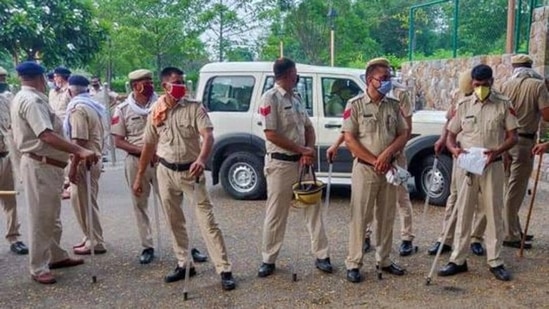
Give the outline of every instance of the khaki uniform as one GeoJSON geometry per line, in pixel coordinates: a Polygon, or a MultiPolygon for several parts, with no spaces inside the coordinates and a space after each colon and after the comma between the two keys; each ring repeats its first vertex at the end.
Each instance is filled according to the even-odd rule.
{"type": "MultiPolygon", "coordinates": [[[[388,183],[384,175],[378,175],[370,164],[361,163],[356,158],[353,163],[351,192],[351,215],[349,245],[349,254],[345,262],[348,270],[362,267],[363,253],[362,249],[366,220],[375,216],[377,224],[376,229],[376,261],[381,268],[391,265],[390,257],[393,235],[393,229],[397,192],[397,187],[388,183]]],[[[342,131],[354,135],[361,144],[371,153],[376,156],[380,155],[397,137],[405,133],[407,126],[400,111],[399,102],[385,96],[379,104],[374,104],[368,96],[364,94],[349,101],[345,111],[342,131]]]]}
{"type": "MultiPolygon", "coordinates": [[[[503,264],[500,254],[503,239],[502,235],[503,229],[502,207],[503,203],[503,185],[504,173],[502,160],[500,158],[486,167],[481,176],[467,173],[458,167],[456,173],[456,178],[458,193],[456,205],[458,209],[454,245],[450,261],[460,266],[465,262],[470,241],[471,227],[475,207],[479,204],[483,208],[487,219],[486,236],[486,244],[487,260],[490,267],[496,267],[503,264]]],[[[463,149],[474,147],[481,147],[489,149],[495,149],[501,145],[505,138],[505,132],[517,129],[517,122],[511,104],[505,96],[493,91],[484,103],[477,100],[475,96],[465,98],[459,102],[454,116],[448,125],[448,130],[455,134],[461,133],[460,142],[463,149]]]]}
{"type": "MultiPolygon", "coordinates": [[[[273,158],[272,154],[276,153],[291,156],[298,155],[288,150],[281,148],[269,141],[266,141],[266,148],[267,152],[264,171],[267,183],[267,190],[266,213],[263,230],[263,237],[262,258],[264,263],[270,264],[275,263],[283,242],[285,231],[293,194],[292,185],[298,181],[300,165],[299,161],[287,161],[273,158]]],[[[301,146],[306,146],[305,131],[307,127],[313,129],[312,124],[298,96],[287,92],[276,84],[272,89],[266,92],[261,99],[261,112],[263,119],[264,130],[271,130],[301,146]]],[[[329,257],[328,243],[321,215],[321,204],[308,206],[303,210],[307,228],[311,236],[311,250],[318,260],[329,257]]]]}
{"type": "MultiPolygon", "coordinates": [[[[10,101],[1,94],[0,95],[0,190],[12,191],[15,190],[12,163],[10,157],[12,155],[10,144],[11,134],[10,106],[9,108],[10,101]]],[[[6,228],[7,226],[6,238],[10,244],[17,242],[20,235],[19,230],[20,225],[17,214],[17,205],[15,195],[2,195],[0,199],[7,221],[6,228]]]]}
{"type": "Polygon", "coordinates": [[[112,91],[108,91],[109,102],[106,102],[104,93],[103,88],[98,89],[100,90],[95,90],[95,88],[91,87],[90,88],[89,93],[92,98],[98,102],[100,102],[104,106],[109,109],[110,114],[112,115],[116,106],[117,100],[117,95],[116,93],[112,91]]]}
{"type": "Polygon", "coordinates": [[[60,247],[60,242],[62,231],[60,216],[61,204],[60,195],[63,182],[63,168],[33,159],[28,155],[31,153],[66,163],[69,157],[67,153],[58,150],[40,140],[38,136],[47,129],[62,135],[62,123],[51,108],[45,95],[31,87],[23,86],[12,102],[11,116],[15,145],[23,155],[21,159],[21,165],[20,169],[24,188],[24,197],[29,209],[28,213],[29,227],[30,271],[32,275],[38,275],[49,272],[48,263],[54,263],[69,258],[68,253],[60,247]]]}
{"type": "MultiPolygon", "coordinates": [[[[450,191],[446,204],[442,229],[437,240],[439,242],[447,245],[452,246],[454,239],[455,228],[457,219],[457,215],[450,223],[451,216],[457,199],[457,184],[456,173],[458,169],[457,160],[453,159],[453,167],[451,176],[450,191]],[[449,229],[446,239],[443,239],[447,226],[449,229]]],[[[486,228],[486,217],[483,212],[483,208],[480,204],[480,198],[475,213],[474,228],[471,235],[471,242],[483,242],[484,236],[484,232],[486,228]]],[[[453,103],[447,112],[446,118],[451,119],[455,113],[455,103],[453,103]]],[[[457,138],[458,143],[460,139],[460,135],[459,134],[457,138]]]]}
{"type": "MultiPolygon", "coordinates": [[[[80,164],[77,171],[79,179],[78,184],[71,183],[71,202],[78,222],[85,237],[85,246],[97,250],[105,249],[102,229],[99,214],[99,208],[97,200],[98,190],[98,183],[102,168],[101,164],[94,164],[90,170],[90,179],[91,185],[87,183],[86,173],[87,171],[85,164],[80,164]],[[95,243],[93,247],[89,240],[88,227],[89,218],[88,217],[88,188],[91,188],[91,194],[93,229],[95,243]]],[[[104,129],[99,116],[95,110],[83,104],[77,104],[72,110],[68,111],[69,120],[71,128],[71,139],[77,139],[86,141],[84,148],[93,151],[97,156],[101,156],[103,144],[104,129]]]]}
{"type": "Polygon", "coordinates": [[[522,76],[520,75],[509,80],[503,84],[502,89],[503,93],[510,98],[516,111],[519,126],[518,130],[519,140],[517,144],[508,151],[511,161],[510,168],[508,172],[508,180],[505,201],[504,213],[505,233],[505,241],[520,241],[522,231],[519,219],[518,213],[527,190],[528,185],[528,181],[533,169],[533,160],[532,149],[536,143],[536,136],[540,121],[541,110],[549,107],[549,94],[547,89],[543,80],[536,79],[528,76],[522,76]]]}
{"type": "MultiPolygon", "coordinates": [[[[231,265],[229,261],[222,233],[215,219],[211,202],[206,189],[205,176],[201,176],[198,184],[195,185],[195,180],[188,169],[183,171],[176,171],[165,166],[166,162],[170,164],[188,164],[188,168],[197,159],[200,153],[200,130],[214,128],[205,110],[200,103],[183,99],[167,112],[167,118],[161,124],[154,126],[151,112],[145,128],[144,143],[157,145],[157,156],[161,158],[157,173],[159,192],[160,197],[173,239],[173,248],[180,267],[185,267],[187,262],[189,241],[186,226],[186,218],[181,207],[184,195],[192,196],[192,205],[195,211],[195,216],[208,251],[218,273],[231,271],[231,265]]],[[[163,100],[162,96],[159,100],[163,100]]]]}
{"type": "MultiPolygon", "coordinates": [[[[146,117],[139,114],[134,111],[126,101],[116,108],[111,124],[111,134],[122,136],[130,143],[139,147],[143,146],[143,136],[147,119],[146,117]]],[[[152,185],[156,183],[156,167],[148,165],[141,184],[143,191],[142,196],[136,197],[133,193],[131,196],[133,207],[137,222],[137,226],[141,242],[142,248],[153,248],[152,231],[148,211],[148,200],[152,185]]],[[[128,154],[125,159],[125,177],[130,190],[137,175],[139,161],[139,157],[132,154],[128,154]]]]}
{"type": "Polygon", "coordinates": [[[68,86],[57,89],[51,89],[49,93],[49,103],[57,116],[63,121],[66,115],[66,111],[69,101],[70,103],[71,98],[68,91],[68,86]]]}

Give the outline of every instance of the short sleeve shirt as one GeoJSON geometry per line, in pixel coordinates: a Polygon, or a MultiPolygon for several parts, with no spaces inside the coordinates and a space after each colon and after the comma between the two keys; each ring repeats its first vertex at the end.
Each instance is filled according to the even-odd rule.
{"type": "Polygon", "coordinates": [[[510,100],[517,114],[517,118],[519,127],[519,132],[531,134],[537,132],[541,115],[540,111],[546,108],[549,108],[549,93],[543,80],[541,80],[526,76],[518,76],[506,81],[502,86],[502,91],[510,100]]]}
{"type": "Polygon", "coordinates": [[[353,134],[365,148],[375,156],[381,154],[394,140],[398,136],[402,134],[408,128],[402,115],[400,109],[399,102],[385,96],[380,103],[376,105],[365,93],[353,99],[348,102],[343,117],[343,126],[342,131],[353,134]]]}
{"type": "Polygon", "coordinates": [[[12,129],[16,147],[21,153],[33,153],[37,155],[44,156],[64,162],[68,161],[69,154],[54,148],[48,144],[43,142],[39,139],[39,135],[45,131],[50,130],[60,135],[63,135],[62,122],[49,105],[47,97],[42,93],[32,87],[22,86],[21,90],[17,93],[13,100],[11,110],[12,129]]]}
{"type": "Polygon", "coordinates": [[[68,104],[70,102],[71,98],[68,91],[68,86],[63,88],[50,90],[49,95],[49,102],[53,110],[58,117],[63,121],[65,117],[68,104]]]}
{"type": "Polygon", "coordinates": [[[400,107],[403,117],[407,118],[412,116],[414,111],[413,108],[410,96],[409,91],[408,91],[401,89],[395,89],[395,94],[399,101],[400,107]]]}
{"type": "Polygon", "coordinates": [[[102,154],[104,130],[100,117],[93,109],[83,104],[78,104],[68,113],[69,120],[71,127],[71,139],[78,139],[86,141],[86,143],[84,147],[92,151],[98,155],[102,154]]]}
{"type": "Polygon", "coordinates": [[[0,94],[0,152],[8,152],[8,140],[10,132],[11,123],[10,116],[9,100],[2,94],[0,94]]]}
{"type": "MultiPolygon", "coordinates": [[[[306,146],[305,133],[305,129],[308,127],[312,128],[312,124],[302,103],[300,98],[294,94],[286,91],[276,84],[273,88],[269,90],[262,96],[260,106],[259,112],[262,118],[263,129],[273,131],[301,146],[306,146]]],[[[266,141],[266,147],[267,153],[282,153],[290,155],[296,155],[289,150],[280,147],[269,141],[266,141]]]]}
{"type": "MultiPolygon", "coordinates": [[[[172,163],[187,163],[194,162],[198,157],[200,153],[200,131],[204,129],[214,129],[206,110],[200,102],[194,101],[184,98],[168,111],[166,119],[163,123],[155,126],[152,120],[152,112],[148,117],[144,132],[144,143],[157,145],[156,155],[172,163]]],[[[164,99],[160,96],[159,100],[164,99]]]]}
{"type": "Polygon", "coordinates": [[[505,138],[505,132],[517,129],[518,125],[514,110],[509,100],[504,96],[493,91],[484,103],[478,100],[475,95],[463,99],[458,102],[455,113],[448,126],[448,130],[455,134],[460,133],[461,148],[480,147],[490,149],[494,149],[500,146],[503,142],[505,138]]]}
{"type": "Polygon", "coordinates": [[[148,115],[141,115],[132,109],[126,101],[116,108],[111,121],[111,133],[125,138],[131,144],[139,147],[143,145],[143,135],[148,115]]]}

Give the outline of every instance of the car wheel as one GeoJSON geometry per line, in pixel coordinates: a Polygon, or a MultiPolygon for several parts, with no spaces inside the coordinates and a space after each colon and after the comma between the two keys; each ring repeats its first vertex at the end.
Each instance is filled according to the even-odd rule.
{"type": "Polygon", "coordinates": [[[221,183],[226,192],[234,198],[241,200],[260,199],[265,197],[266,191],[266,180],[263,172],[264,162],[261,158],[256,155],[246,152],[238,152],[230,155],[224,160],[220,168],[220,177],[221,183]]]}
{"type": "Polygon", "coordinates": [[[423,160],[419,169],[419,173],[415,179],[417,192],[420,198],[426,198],[428,190],[430,191],[429,198],[429,203],[438,206],[445,206],[448,197],[450,193],[450,189],[452,165],[452,159],[445,155],[439,156],[436,170],[433,175],[434,154],[427,157],[423,160]],[[432,186],[430,183],[432,177],[433,181],[432,186]]]}

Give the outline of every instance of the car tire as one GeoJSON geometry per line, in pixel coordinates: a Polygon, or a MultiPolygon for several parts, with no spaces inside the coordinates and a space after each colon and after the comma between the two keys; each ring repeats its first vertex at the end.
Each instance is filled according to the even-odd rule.
{"type": "Polygon", "coordinates": [[[220,181],[225,191],[234,198],[240,200],[252,200],[265,198],[266,194],[266,181],[263,170],[264,166],[263,159],[254,154],[247,152],[237,152],[228,156],[221,165],[220,170],[220,181]]]}
{"type": "MultiPolygon", "coordinates": [[[[440,155],[438,159],[437,168],[438,172],[434,177],[434,184],[431,190],[429,201],[430,204],[438,206],[445,206],[448,197],[450,193],[450,188],[453,159],[446,155],[440,155]]],[[[428,184],[430,180],[435,157],[431,155],[423,159],[417,175],[415,179],[416,190],[420,198],[425,199],[428,188],[428,184]]]]}

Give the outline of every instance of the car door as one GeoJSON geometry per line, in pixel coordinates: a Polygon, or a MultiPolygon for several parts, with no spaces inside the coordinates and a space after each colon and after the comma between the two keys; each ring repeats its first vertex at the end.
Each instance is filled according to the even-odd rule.
{"type": "MultiPolygon", "coordinates": [[[[318,109],[319,115],[317,129],[317,144],[320,176],[327,173],[329,165],[326,155],[326,151],[339,137],[341,133],[343,118],[343,114],[347,101],[355,96],[363,93],[363,87],[361,82],[356,78],[352,76],[339,76],[335,75],[319,74],[319,81],[317,91],[320,97],[318,102],[322,103],[318,109]]],[[[338,149],[335,161],[333,163],[333,172],[337,174],[346,174],[349,178],[352,168],[353,157],[344,142],[338,149]]]]}

